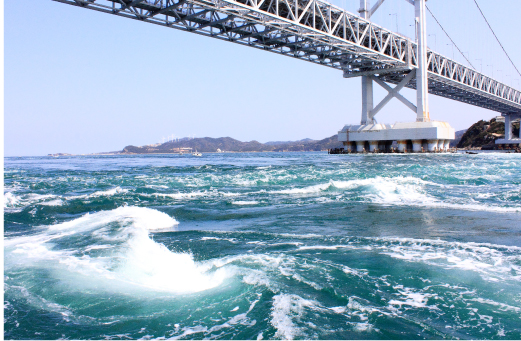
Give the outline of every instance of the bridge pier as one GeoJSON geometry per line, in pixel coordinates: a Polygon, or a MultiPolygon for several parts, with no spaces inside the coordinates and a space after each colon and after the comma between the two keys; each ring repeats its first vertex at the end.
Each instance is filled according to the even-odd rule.
{"type": "Polygon", "coordinates": [[[513,131],[513,124],[516,120],[521,122],[521,113],[509,113],[507,114],[502,114],[502,115],[505,119],[505,138],[503,139],[498,139],[494,142],[497,144],[521,144],[521,128],[520,131],[520,136],[516,137],[514,136],[513,131]]]}
{"type": "Polygon", "coordinates": [[[398,142],[397,140],[398,149],[397,147],[398,152],[403,153],[405,153],[407,150],[407,141],[405,140],[399,140],[398,142]]]}
{"type": "Polygon", "coordinates": [[[339,141],[343,143],[346,149],[353,151],[352,145],[356,142],[356,152],[390,152],[393,140],[397,142],[397,151],[402,153],[407,152],[431,152],[448,151],[450,139],[454,139],[455,131],[447,122],[430,121],[428,122],[420,122],[398,123],[393,125],[381,124],[359,125],[346,125],[338,134],[339,141]],[[369,149],[365,148],[367,144],[369,149]]]}
{"type": "Polygon", "coordinates": [[[359,153],[363,153],[365,150],[365,141],[356,141],[356,151],[359,153]]]}
{"type": "MultiPolygon", "coordinates": [[[[360,125],[347,125],[338,133],[338,139],[349,148],[351,142],[355,141],[357,145],[357,152],[364,151],[362,145],[369,144],[369,152],[390,151],[392,141],[398,141],[398,152],[434,152],[448,150],[448,141],[455,138],[455,131],[447,122],[430,121],[428,97],[429,86],[428,79],[428,72],[426,18],[426,11],[425,0],[415,0],[413,3],[415,7],[415,17],[417,37],[416,66],[411,65],[414,52],[409,45],[406,55],[406,65],[400,68],[353,72],[344,71],[345,78],[360,76],[362,89],[362,109],[360,125]],[[376,124],[375,116],[392,98],[396,98],[416,114],[416,122],[404,123],[397,123],[393,125],[376,124]],[[388,91],[388,95],[379,103],[375,107],[373,101],[373,81],[388,91]],[[399,93],[405,87],[416,88],[416,106],[399,93]],[[397,85],[393,88],[387,84],[385,76],[391,74],[395,75],[392,83],[397,85]]],[[[360,16],[369,21],[371,16],[385,0],[380,0],[370,9],[368,0],[360,0],[360,16]]]]}

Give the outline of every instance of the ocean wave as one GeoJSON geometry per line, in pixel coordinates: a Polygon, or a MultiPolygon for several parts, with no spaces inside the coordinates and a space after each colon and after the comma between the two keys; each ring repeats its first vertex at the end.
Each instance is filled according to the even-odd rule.
{"type": "MultiPolygon", "coordinates": [[[[405,238],[381,238],[362,237],[358,238],[347,238],[345,244],[325,245],[303,245],[298,247],[299,250],[328,250],[332,251],[341,250],[365,250],[369,252],[375,252],[408,262],[419,262],[438,267],[476,272],[488,281],[510,280],[517,281],[521,280],[521,247],[497,245],[488,243],[467,243],[436,240],[405,238]]],[[[360,270],[347,268],[346,273],[359,275],[360,270]]]]}
{"type": "Polygon", "coordinates": [[[32,205],[55,206],[62,206],[66,201],[80,199],[82,200],[105,196],[107,197],[111,197],[119,194],[128,193],[129,189],[124,189],[119,186],[105,191],[97,191],[93,193],[73,196],[50,194],[27,193],[17,194],[10,192],[4,193],[4,208],[11,212],[18,212],[27,207],[32,205]]]}
{"type": "Polygon", "coordinates": [[[304,299],[298,295],[290,294],[280,294],[273,297],[273,304],[271,314],[271,323],[276,330],[275,338],[282,339],[286,339],[290,340],[300,336],[305,336],[300,328],[296,324],[295,322],[299,322],[303,312],[306,307],[311,307],[316,305],[316,302],[304,299]]]}
{"type": "Polygon", "coordinates": [[[160,197],[165,198],[170,198],[176,200],[193,199],[191,198],[205,197],[214,195],[216,194],[212,192],[202,191],[204,192],[198,191],[197,192],[179,193],[154,193],[146,196],[160,197]]]}
{"type": "MultiPolygon", "coordinates": [[[[335,190],[354,191],[361,198],[369,202],[382,205],[403,206],[414,206],[432,208],[442,208],[503,213],[514,213],[521,212],[521,206],[512,206],[513,203],[504,201],[500,204],[483,203],[470,199],[454,197],[441,199],[429,193],[435,193],[439,196],[438,191],[431,188],[444,189],[451,187],[453,185],[446,185],[420,179],[413,177],[394,177],[390,178],[382,177],[376,177],[367,179],[359,179],[343,181],[330,180],[328,183],[299,188],[294,188],[268,192],[272,194],[305,195],[315,195],[327,191],[331,191],[333,195],[335,190]]],[[[477,199],[489,199],[487,195],[480,196],[473,194],[477,199]]],[[[510,193],[513,197],[518,193],[515,189],[514,192],[510,193]]]]}
{"type": "Polygon", "coordinates": [[[260,203],[257,201],[232,201],[231,203],[235,205],[256,205],[260,203]]]}
{"type": "Polygon", "coordinates": [[[8,193],[4,193],[4,208],[13,208],[20,204],[21,200],[21,197],[16,195],[11,192],[6,192],[8,193]]]}
{"type": "Polygon", "coordinates": [[[222,192],[220,192],[215,190],[205,191],[184,192],[172,193],[161,193],[141,194],[142,196],[151,197],[169,198],[175,200],[186,200],[202,198],[211,198],[222,197],[226,198],[231,197],[236,197],[244,195],[251,194],[251,193],[222,192]]]}
{"type": "Polygon", "coordinates": [[[62,204],[61,200],[59,199],[57,195],[47,194],[43,195],[34,193],[24,194],[17,195],[12,192],[4,193],[4,209],[8,212],[18,212],[22,211],[25,207],[36,204],[51,206],[57,206],[62,204]]]}
{"type": "Polygon", "coordinates": [[[519,253],[521,248],[513,246],[508,247],[490,244],[450,242],[446,241],[423,240],[419,240],[404,238],[389,238],[387,239],[378,239],[383,245],[373,247],[382,251],[382,253],[391,257],[413,262],[421,262],[429,265],[440,266],[446,268],[472,271],[479,274],[486,280],[492,281],[507,280],[513,280],[517,281],[521,280],[521,257],[519,253]]]}
{"type": "Polygon", "coordinates": [[[108,190],[102,191],[95,191],[94,193],[81,195],[64,197],[64,199],[70,200],[79,199],[87,199],[101,197],[111,197],[120,194],[128,193],[130,191],[127,189],[122,188],[118,186],[116,187],[108,190]]]}
{"type": "Polygon", "coordinates": [[[171,251],[163,245],[156,242],[149,237],[149,231],[159,231],[172,228],[179,223],[167,214],[152,209],[137,207],[121,207],[113,210],[87,214],[71,221],[49,226],[42,233],[32,236],[16,237],[5,240],[8,268],[15,266],[33,266],[37,264],[45,268],[53,268],[61,272],[66,271],[73,275],[66,278],[75,278],[75,284],[87,285],[92,282],[94,288],[99,287],[99,282],[104,282],[107,290],[121,291],[145,288],[152,290],[176,293],[191,293],[211,289],[221,284],[231,273],[231,269],[219,269],[211,271],[212,265],[196,262],[191,254],[171,251]],[[75,241],[75,250],[56,248],[56,242],[75,241]]]}

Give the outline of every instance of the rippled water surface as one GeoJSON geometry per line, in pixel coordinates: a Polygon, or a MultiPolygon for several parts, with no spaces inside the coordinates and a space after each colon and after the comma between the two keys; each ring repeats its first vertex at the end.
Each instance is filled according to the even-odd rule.
{"type": "Polygon", "coordinates": [[[140,338],[223,339],[405,339],[434,338],[521,339],[521,154],[352,155],[328,155],[324,153],[257,153],[249,154],[206,154],[202,156],[133,156],[5,159],[4,222],[4,289],[5,339],[135,339],[140,338]]]}

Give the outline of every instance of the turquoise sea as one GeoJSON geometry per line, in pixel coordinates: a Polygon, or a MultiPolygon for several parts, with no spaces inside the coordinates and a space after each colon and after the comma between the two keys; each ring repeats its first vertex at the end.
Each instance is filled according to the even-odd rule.
{"type": "Polygon", "coordinates": [[[228,153],[194,155],[38,157],[5,158],[4,223],[4,337],[8,339],[463,339],[521,339],[521,154],[329,155],[325,153],[228,153]]]}

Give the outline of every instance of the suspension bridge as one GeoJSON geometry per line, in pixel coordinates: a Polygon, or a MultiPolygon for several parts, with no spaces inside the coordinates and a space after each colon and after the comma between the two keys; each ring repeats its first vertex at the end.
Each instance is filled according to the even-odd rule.
{"type": "Polygon", "coordinates": [[[521,92],[468,66],[430,50],[427,46],[426,13],[425,0],[405,0],[415,7],[416,41],[372,23],[371,18],[385,0],[376,0],[372,7],[369,0],[360,0],[359,16],[322,0],[53,0],[58,2],[207,36],[272,52],[341,70],[345,78],[361,77],[362,89],[362,112],[360,125],[344,127],[339,133],[339,139],[351,151],[381,151],[389,148],[392,141],[397,141],[399,151],[419,151],[423,148],[430,151],[447,150],[449,140],[454,138],[454,131],[447,122],[430,121],[428,93],[499,112],[505,117],[505,138],[495,142],[500,143],[521,143],[521,138],[512,136],[512,123],[521,118],[521,92]],[[416,114],[416,121],[392,126],[376,123],[375,116],[392,98],[396,98],[416,114]],[[378,84],[388,91],[388,95],[375,106],[373,102],[373,84],[378,84]],[[400,94],[402,88],[414,89],[417,93],[415,104],[400,94]]]}

